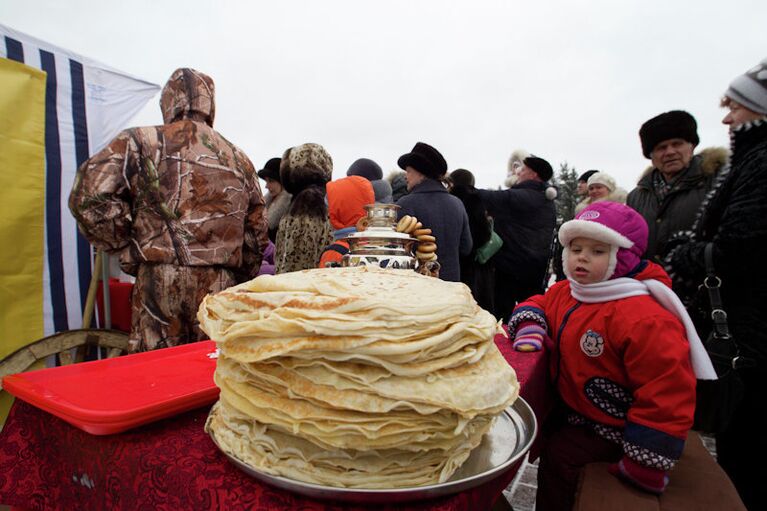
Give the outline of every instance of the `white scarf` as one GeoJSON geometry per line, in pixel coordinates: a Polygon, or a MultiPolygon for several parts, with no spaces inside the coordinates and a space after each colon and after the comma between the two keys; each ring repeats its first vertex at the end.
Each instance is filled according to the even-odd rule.
{"type": "Polygon", "coordinates": [[[671,312],[683,323],[690,346],[690,353],[691,361],[696,378],[706,380],[716,380],[717,376],[709,357],[684,306],[676,294],[660,281],[652,279],[646,280],[638,280],[624,277],[597,283],[583,285],[570,279],[571,295],[577,300],[584,303],[601,303],[635,296],[650,295],[667,310],[671,312]]]}

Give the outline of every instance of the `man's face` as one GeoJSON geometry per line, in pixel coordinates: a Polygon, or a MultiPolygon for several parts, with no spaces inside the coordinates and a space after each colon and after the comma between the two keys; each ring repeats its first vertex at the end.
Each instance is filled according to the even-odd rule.
{"type": "Polygon", "coordinates": [[[727,104],[728,112],[722,120],[722,123],[728,125],[730,131],[744,123],[761,118],[763,115],[749,109],[734,101],[730,100],[727,104]]]}
{"type": "Polygon", "coordinates": [[[407,190],[411,191],[413,187],[414,187],[420,183],[425,179],[424,175],[414,168],[408,165],[405,170],[406,176],[407,190]]]}
{"type": "Polygon", "coordinates": [[[688,167],[693,155],[694,147],[692,143],[680,138],[672,138],[661,142],[657,144],[650,154],[653,166],[658,169],[666,177],[672,177],[688,167]]]}
{"type": "Polygon", "coordinates": [[[587,181],[578,181],[577,186],[577,194],[580,196],[584,196],[588,194],[588,186],[587,181]]]}
{"type": "Polygon", "coordinates": [[[526,165],[523,164],[517,173],[517,184],[533,179],[538,177],[537,173],[526,165]]]}

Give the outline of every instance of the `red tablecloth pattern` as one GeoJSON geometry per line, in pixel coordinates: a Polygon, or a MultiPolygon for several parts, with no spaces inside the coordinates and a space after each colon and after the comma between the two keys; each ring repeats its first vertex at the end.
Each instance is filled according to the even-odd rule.
{"type": "MultiPolygon", "coordinates": [[[[26,509],[195,510],[219,509],[288,510],[370,510],[370,505],[361,506],[314,500],[260,483],[235,467],[215,446],[203,429],[209,406],[113,436],[92,436],[20,400],[16,400],[0,436],[0,503],[26,509]]],[[[375,509],[454,511],[472,509],[489,509],[517,472],[518,464],[493,480],[477,488],[454,495],[409,504],[383,505],[375,509]]],[[[516,370],[522,386],[522,394],[537,412],[545,410],[545,357],[542,353],[520,354],[510,349],[508,341],[498,337],[496,341],[507,359],[516,370]]]]}

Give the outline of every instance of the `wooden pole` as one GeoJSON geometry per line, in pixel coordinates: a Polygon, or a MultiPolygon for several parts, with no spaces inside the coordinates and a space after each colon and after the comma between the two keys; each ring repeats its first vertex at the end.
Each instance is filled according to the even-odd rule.
{"type": "Polygon", "coordinates": [[[98,285],[102,271],[103,255],[103,250],[98,250],[95,258],[95,262],[89,287],[83,315],[83,324],[82,328],[86,329],[90,328],[93,315],[95,301],[98,285]]]}

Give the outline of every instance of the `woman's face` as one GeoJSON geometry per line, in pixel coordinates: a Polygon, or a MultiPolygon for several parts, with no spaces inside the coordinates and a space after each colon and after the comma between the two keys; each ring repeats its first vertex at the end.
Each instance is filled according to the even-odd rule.
{"type": "Polygon", "coordinates": [[[727,103],[728,112],[722,120],[722,123],[728,125],[731,131],[746,122],[752,121],[763,117],[763,115],[753,111],[730,99],[727,103]]]}
{"type": "Polygon", "coordinates": [[[277,181],[271,178],[266,178],[266,187],[270,195],[274,197],[278,195],[282,192],[283,188],[281,184],[277,181]]]}
{"type": "Polygon", "coordinates": [[[605,185],[597,183],[592,183],[594,184],[589,185],[588,190],[589,197],[593,200],[604,199],[609,195],[609,189],[605,185]]]}

